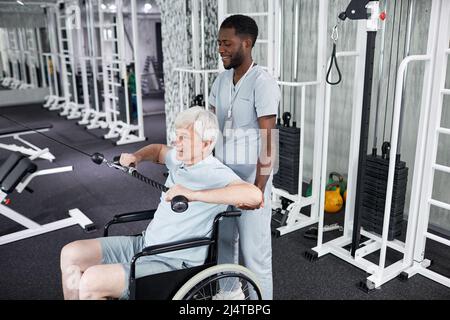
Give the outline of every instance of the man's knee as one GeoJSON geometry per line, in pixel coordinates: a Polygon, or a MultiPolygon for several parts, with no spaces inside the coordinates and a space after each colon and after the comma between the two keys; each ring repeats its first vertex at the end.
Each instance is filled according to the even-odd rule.
{"type": "Polygon", "coordinates": [[[83,271],[90,266],[95,265],[101,263],[101,249],[100,245],[97,241],[93,240],[79,240],[70,243],[64,246],[61,251],[60,258],[60,263],[61,271],[64,273],[67,268],[75,265],[76,266],[80,267],[81,271],[83,271]]]}
{"type": "Polygon", "coordinates": [[[64,246],[61,251],[60,258],[60,266],[62,271],[65,272],[66,269],[71,266],[74,265],[78,264],[79,262],[82,258],[83,253],[79,241],[74,241],[64,246]]]}
{"type": "Polygon", "coordinates": [[[102,298],[102,291],[101,284],[98,282],[100,270],[95,266],[94,266],[87,269],[83,274],[80,280],[79,287],[79,298],[82,300],[93,300],[102,298]]]}

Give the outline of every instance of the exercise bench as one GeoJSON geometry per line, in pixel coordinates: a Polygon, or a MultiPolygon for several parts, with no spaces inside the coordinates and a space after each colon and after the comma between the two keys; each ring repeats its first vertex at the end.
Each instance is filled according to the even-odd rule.
{"type": "Polygon", "coordinates": [[[57,173],[72,171],[74,167],[70,166],[41,170],[37,171],[37,165],[30,159],[15,151],[6,159],[0,167],[0,214],[24,226],[27,229],[0,236],[0,245],[9,243],[49,232],[75,225],[79,225],[87,231],[91,231],[96,230],[93,222],[78,209],[73,209],[69,210],[70,217],[53,222],[41,225],[8,207],[7,196],[16,190],[19,194],[24,190],[32,192],[28,185],[34,177],[57,173]]]}

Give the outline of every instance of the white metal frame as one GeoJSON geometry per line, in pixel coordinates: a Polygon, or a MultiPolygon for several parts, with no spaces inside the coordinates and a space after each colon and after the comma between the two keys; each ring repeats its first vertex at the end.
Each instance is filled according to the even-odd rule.
{"type": "Polygon", "coordinates": [[[432,70],[428,70],[427,77],[431,78],[430,83],[431,91],[426,97],[427,109],[423,110],[426,124],[419,129],[422,134],[420,148],[416,152],[416,159],[419,181],[415,195],[415,211],[409,213],[417,224],[417,232],[413,246],[408,247],[410,267],[404,273],[409,277],[419,274],[450,288],[450,278],[429,269],[431,261],[425,258],[426,241],[430,239],[448,247],[450,246],[450,241],[429,231],[429,221],[431,205],[450,211],[450,204],[433,199],[432,195],[435,171],[450,174],[450,167],[437,164],[436,162],[440,135],[450,135],[450,128],[441,128],[441,119],[444,97],[450,95],[450,89],[445,87],[446,73],[450,50],[448,40],[450,36],[450,23],[448,18],[450,14],[450,3],[446,1],[440,1],[441,6],[439,10],[440,18],[435,21],[438,30],[434,35],[437,39],[436,49],[432,54],[432,70]]]}
{"type": "MultiPolygon", "coordinates": [[[[66,101],[62,106],[62,111],[58,114],[69,119],[75,119],[81,116],[81,110],[84,106],[80,105],[78,101],[78,97],[76,79],[77,67],[78,65],[82,66],[85,60],[79,59],[79,54],[76,54],[75,47],[77,47],[77,53],[79,48],[76,45],[74,38],[78,38],[81,33],[82,35],[81,25],[80,10],[79,6],[75,5],[73,1],[58,1],[56,10],[57,12],[57,21],[59,45],[59,49],[62,67],[63,81],[65,88],[67,88],[67,92],[65,92],[66,101]],[[64,10],[62,13],[59,6],[64,3],[64,10]],[[72,94],[69,89],[69,84],[72,89],[72,94]],[[66,37],[63,37],[63,30],[65,33],[66,37]],[[66,69],[70,66],[70,72],[66,69]],[[67,49],[64,48],[66,43],[67,49]]],[[[86,84],[86,77],[83,78],[83,88],[86,84]]]]}
{"type": "Polygon", "coordinates": [[[12,80],[12,75],[10,74],[9,63],[10,60],[8,52],[9,51],[8,30],[5,28],[0,28],[0,48],[1,62],[2,64],[1,69],[4,73],[6,76],[1,75],[2,77],[1,81],[2,81],[1,85],[7,88],[9,84],[12,80]]]}
{"type": "MultiPolygon", "coordinates": [[[[365,37],[366,22],[368,27],[373,25],[368,21],[358,21],[357,52],[347,54],[356,56],[356,63],[350,151],[348,183],[348,192],[344,228],[344,235],[323,244],[324,202],[325,193],[321,191],[319,230],[317,246],[313,250],[317,252],[319,257],[329,253],[371,274],[366,281],[367,289],[377,288],[405,271],[407,267],[408,250],[413,244],[415,229],[414,220],[409,220],[406,243],[396,240],[388,241],[388,235],[391,206],[398,138],[399,134],[398,130],[392,130],[391,144],[386,203],[382,235],[380,236],[361,229],[361,235],[368,238],[356,251],[354,258],[345,247],[352,242],[353,221],[355,210],[355,194],[358,165],[361,110],[362,101],[365,47],[365,37]],[[402,259],[386,267],[386,252],[388,247],[404,254],[402,259]],[[364,258],[365,256],[380,250],[378,265],[364,258]]],[[[399,127],[404,77],[407,65],[413,61],[426,61],[425,74],[429,74],[433,62],[432,55],[436,41],[437,25],[441,0],[433,0],[430,19],[429,40],[426,55],[414,56],[408,56],[401,63],[398,71],[394,109],[393,128],[399,127]]],[[[328,144],[329,115],[330,105],[330,86],[327,86],[327,98],[324,131],[323,155],[326,159],[328,144]]],[[[431,87],[430,78],[425,77],[423,88],[423,96],[428,98],[431,87]]],[[[326,161],[322,165],[322,173],[321,190],[325,188],[326,182],[326,161]]],[[[427,99],[423,99],[421,111],[429,107],[427,99]]],[[[410,212],[416,212],[415,202],[411,201],[410,212]]],[[[424,118],[424,111],[419,122],[419,127],[423,127],[424,118]]],[[[414,182],[418,178],[414,177],[414,182]]]]}
{"type": "Polygon", "coordinates": [[[17,31],[14,27],[13,29],[7,29],[7,34],[6,34],[8,42],[8,58],[11,63],[12,67],[12,73],[10,76],[10,78],[3,82],[3,85],[12,89],[17,89],[22,84],[21,77],[19,70],[19,64],[21,64],[21,57],[17,31]]]}
{"type": "MultiPolygon", "coordinates": [[[[78,209],[73,209],[69,210],[70,217],[53,222],[41,225],[10,208],[3,204],[3,200],[8,196],[8,194],[0,190],[0,214],[12,220],[25,227],[27,229],[0,236],[0,245],[2,245],[57,230],[75,225],[79,225],[84,229],[93,223],[93,222],[78,209]]],[[[73,166],[66,166],[57,168],[42,170],[36,172],[30,175],[22,182],[17,185],[16,190],[20,194],[30,182],[34,178],[38,176],[71,171],[73,170],[73,166]]]]}
{"type": "Polygon", "coordinates": [[[23,35],[24,49],[23,53],[24,57],[24,63],[28,65],[30,78],[27,77],[25,84],[20,87],[20,89],[37,88],[38,86],[38,78],[37,69],[36,69],[39,65],[39,59],[38,61],[39,53],[38,48],[38,43],[36,35],[36,29],[27,29],[23,28],[23,35]]]}
{"type": "Polygon", "coordinates": [[[136,0],[131,0],[132,41],[133,47],[132,52],[133,56],[131,61],[126,59],[124,50],[125,46],[125,40],[123,18],[123,4],[122,0],[115,0],[116,9],[113,13],[117,19],[115,24],[104,22],[104,14],[108,12],[102,9],[101,5],[103,1],[99,0],[98,4],[100,33],[100,45],[102,52],[103,78],[104,92],[103,96],[105,105],[106,121],[109,132],[103,137],[106,139],[119,138],[116,145],[145,141],[143,119],[141,80],[139,56],[139,49],[136,0]],[[126,63],[134,62],[135,68],[136,94],[137,102],[137,124],[132,124],[130,114],[128,84],[126,72],[126,63]],[[121,86],[120,82],[115,81],[114,75],[117,75],[119,79],[124,81],[126,118],[125,122],[118,119],[119,113],[117,106],[119,99],[117,92],[117,88],[121,86]],[[116,26],[118,34],[116,39],[112,36],[105,40],[105,30],[116,26]],[[113,45],[112,56],[107,56],[105,49],[108,43],[117,43],[118,52],[116,52],[113,45]]]}
{"type": "MultiPolygon", "coordinates": [[[[283,214],[287,214],[286,224],[277,228],[278,234],[280,236],[300,229],[318,222],[320,205],[318,205],[319,195],[319,187],[317,183],[313,183],[312,193],[311,197],[302,197],[303,181],[304,136],[306,93],[306,87],[316,87],[316,103],[315,114],[314,137],[313,176],[313,181],[320,181],[320,171],[322,159],[323,159],[321,146],[323,138],[324,105],[325,81],[325,72],[328,7],[328,0],[320,0],[319,5],[318,34],[317,77],[317,81],[303,82],[298,82],[278,81],[278,85],[294,88],[301,87],[300,122],[299,175],[298,190],[298,194],[294,195],[290,194],[284,190],[278,188],[272,187],[272,209],[281,208],[281,197],[294,201],[288,206],[283,214]],[[300,212],[302,208],[311,205],[310,217],[300,212]]],[[[281,41],[282,19],[281,1],[278,0],[275,10],[277,14],[277,20],[278,36],[276,40],[278,47],[278,53],[276,64],[276,73],[280,79],[281,73],[281,41]]],[[[294,66],[298,65],[297,53],[294,56],[294,66]]],[[[298,0],[296,6],[296,20],[298,23],[298,0]]],[[[298,30],[296,27],[294,37],[298,42],[298,30]]],[[[293,79],[297,80],[296,74],[293,79]]],[[[293,70],[296,73],[297,67],[293,70]]]]}
{"type": "Polygon", "coordinates": [[[81,10],[79,6],[72,4],[67,8],[66,12],[73,12],[73,15],[71,25],[74,27],[70,30],[73,43],[75,48],[73,50],[74,55],[75,65],[80,67],[81,85],[81,89],[83,93],[83,102],[81,105],[81,101],[78,101],[78,97],[76,97],[76,102],[77,108],[71,109],[68,115],[67,114],[67,119],[77,119],[83,116],[90,109],[89,98],[87,73],[86,64],[88,59],[85,52],[85,46],[84,31],[81,19],[81,10]]]}
{"type": "Polygon", "coordinates": [[[56,110],[60,109],[59,105],[63,103],[66,99],[64,95],[64,86],[61,87],[62,91],[61,93],[57,81],[62,79],[62,69],[60,61],[58,40],[57,39],[58,35],[56,23],[56,5],[48,5],[46,8],[47,31],[50,48],[50,52],[41,54],[44,58],[45,64],[47,71],[47,84],[49,88],[49,95],[45,96],[46,103],[42,106],[51,110],[56,110]],[[50,62],[52,67],[50,69],[50,62]]]}
{"type": "MultiPolygon", "coordinates": [[[[209,89],[208,85],[209,75],[217,73],[220,71],[217,69],[201,69],[179,68],[174,68],[174,72],[178,72],[179,76],[179,108],[178,113],[186,109],[190,106],[189,95],[184,96],[184,81],[188,76],[190,74],[194,74],[195,76],[200,75],[202,76],[204,86],[205,108],[209,109],[210,105],[209,104],[209,89]]],[[[200,80],[197,76],[195,79],[195,85],[200,84],[200,80]]],[[[200,93],[197,90],[196,93],[200,93]]]]}
{"type": "Polygon", "coordinates": [[[46,128],[44,129],[40,129],[32,131],[28,131],[17,133],[6,134],[0,135],[0,139],[7,138],[11,137],[29,147],[14,145],[16,144],[10,144],[0,143],[0,148],[11,151],[15,151],[20,152],[25,155],[33,157],[38,157],[47,160],[51,162],[55,159],[55,156],[50,152],[48,148],[42,149],[22,138],[22,136],[39,132],[45,132],[50,130],[46,128]]]}
{"type": "MultiPolygon", "coordinates": [[[[74,86],[75,83],[74,74],[73,54],[71,54],[70,49],[71,44],[69,40],[68,32],[66,32],[66,38],[63,37],[62,30],[67,30],[68,22],[67,24],[68,17],[64,11],[62,15],[59,6],[64,1],[58,1],[56,5],[50,8],[55,18],[55,25],[57,36],[57,54],[59,58],[58,61],[63,96],[62,103],[55,104],[48,109],[51,110],[62,110],[61,115],[67,115],[72,108],[77,108],[70,91],[70,86],[74,86]],[[67,43],[69,50],[64,50],[64,43],[67,43]],[[67,67],[68,65],[72,71],[71,73],[68,72],[67,67]]],[[[74,87],[74,94],[77,87],[74,87]]]]}
{"type": "Polygon", "coordinates": [[[98,56],[97,47],[98,39],[95,31],[97,27],[95,23],[95,16],[93,0],[87,0],[85,3],[86,21],[87,43],[87,51],[86,62],[89,61],[91,67],[93,84],[92,85],[93,90],[91,92],[88,88],[85,94],[87,101],[87,105],[84,110],[83,118],[77,123],[81,125],[87,125],[87,129],[99,128],[100,126],[99,120],[106,118],[106,113],[102,111],[101,102],[99,99],[98,94],[99,90],[97,81],[99,74],[99,66],[101,58],[98,56]],[[94,105],[90,106],[90,96],[93,96],[94,105]]]}
{"type": "Polygon", "coordinates": [[[45,98],[46,103],[42,106],[45,108],[50,108],[55,109],[60,103],[64,101],[64,98],[60,96],[58,85],[57,63],[58,59],[57,54],[53,53],[42,53],[45,62],[45,66],[47,70],[47,85],[49,89],[49,94],[45,98]],[[52,67],[50,69],[50,62],[52,67]]]}

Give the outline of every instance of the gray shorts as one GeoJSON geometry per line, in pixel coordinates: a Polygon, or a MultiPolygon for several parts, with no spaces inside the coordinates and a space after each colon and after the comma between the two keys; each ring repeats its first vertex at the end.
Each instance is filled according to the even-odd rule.
{"type": "MultiPolygon", "coordinates": [[[[129,284],[130,268],[132,257],[137,253],[143,250],[144,246],[144,235],[139,236],[115,236],[100,238],[96,239],[100,242],[102,250],[102,264],[122,264],[125,272],[125,289],[119,299],[129,299],[129,284]]],[[[148,256],[139,258],[136,263],[136,278],[144,277],[151,274],[155,274],[185,268],[186,266],[181,259],[176,259],[157,256],[148,256]]]]}

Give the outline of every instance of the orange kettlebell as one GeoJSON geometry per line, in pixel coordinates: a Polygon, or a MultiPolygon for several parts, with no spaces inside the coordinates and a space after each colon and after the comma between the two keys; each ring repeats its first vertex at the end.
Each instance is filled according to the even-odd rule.
{"type": "Polygon", "coordinates": [[[337,183],[332,183],[328,185],[327,185],[325,193],[325,212],[330,213],[334,213],[338,212],[342,209],[343,203],[343,199],[340,193],[340,186],[339,182],[335,182],[337,183]],[[335,186],[336,190],[332,190],[335,186]]]}

